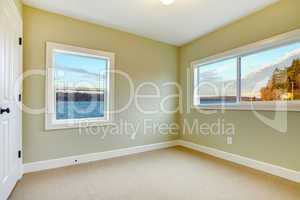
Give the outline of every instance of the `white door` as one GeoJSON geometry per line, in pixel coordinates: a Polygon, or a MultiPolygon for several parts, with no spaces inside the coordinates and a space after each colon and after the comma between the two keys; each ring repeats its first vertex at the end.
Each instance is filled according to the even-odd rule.
{"type": "Polygon", "coordinates": [[[20,82],[18,79],[21,72],[22,49],[18,39],[21,37],[22,29],[22,23],[13,0],[0,0],[0,200],[5,200],[9,196],[19,178],[22,176],[22,160],[19,156],[19,152],[21,149],[21,110],[19,104],[20,82]]]}

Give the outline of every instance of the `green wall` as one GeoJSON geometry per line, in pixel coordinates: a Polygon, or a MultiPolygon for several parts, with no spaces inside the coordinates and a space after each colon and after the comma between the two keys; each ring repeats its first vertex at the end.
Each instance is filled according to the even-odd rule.
{"type": "MultiPolygon", "coordinates": [[[[181,124],[185,120],[191,125],[193,120],[198,120],[202,123],[213,124],[219,119],[224,119],[226,123],[233,123],[235,126],[235,134],[232,145],[227,145],[225,136],[206,136],[195,133],[183,132],[183,127],[181,134],[182,139],[194,142],[203,145],[215,148],[254,159],[296,170],[300,170],[300,147],[299,143],[300,139],[300,133],[298,125],[300,118],[300,113],[296,112],[288,112],[288,131],[285,133],[281,133],[269,127],[257,119],[251,111],[226,111],[223,115],[220,111],[216,114],[210,115],[200,114],[194,109],[190,112],[186,112],[181,115],[181,124]]],[[[186,70],[190,67],[190,62],[203,58],[267,38],[279,34],[300,28],[300,0],[283,0],[265,9],[249,16],[198,39],[180,48],[180,81],[184,89],[187,86],[186,70]]],[[[275,114],[272,112],[259,112],[271,118],[275,114]]],[[[187,101],[186,96],[188,91],[185,89],[184,100],[185,106],[187,101]]]]}
{"type": "MultiPolygon", "coordinates": [[[[47,41],[55,42],[95,49],[113,52],[116,54],[116,69],[121,70],[129,74],[133,80],[135,86],[146,81],[153,81],[161,88],[162,98],[149,100],[144,99],[139,101],[140,105],[146,105],[145,110],[154,109],[165,96],[178,93],[174,87],[163,87],[164,83],[170,81],[178,82],[177,60],[178,56],[178,51],[177,47],[147,39],[123,32],[84,22],[25,6],[24,5],[23,10],[24,36],[24,72],[34,69],[45,69],[45,46],[47,41]]],[[[98,152],[127,147],[161,142],[171,140],[177,138],[177,135],[171,135],[159,134],[155,131],[150,131],[144,134],[143,128],[143,124],[139,127],[137,135],[134,140],[122,132],[118,133],[124,135],[110,135],[102,139],[103,132],[99,131],[97,136],[80,136],[78,129],[70,129],[51,131],[44,131],[44,114],[35,115],[24,112],[23,117],[23,137],[24,159],[25,163],[82,154],[98,152]]],[[[44,77],[38,76],[34,76],[24,80],[24,104],[31,108],[44,108],[45,82],[44,77]]],[[[152,119],[156,123],[169,123],[177,121],[177,114],[165,114],[161,112],[155,114],[147,115],[140,112],[132,105],[125,111],[116,115],[116,121],[125,120],[137,124],[143,122],[143,119],[152,119]]],[[[128,82],[119,76],[116,77],[115,94],[115,102],[117,108],[127,103],[129,91],[129,87],[128,82]]],[[[177,100],[173,99],[168,101],[167,106],[174,109],[177,105],[177,100]]],[[[154,89],[145,87],[139,93],[146,94],[152,94],[154,89]]]]}
{"type": "MultiPolygon", "coordinates": [[[[300,0],[283,0],[278,3],[202,37],[179,48],[123,32],[84,22],[25,6],[23,7],[24,33],[24,72],[33,69],[45,69],[45,42],[50,41],[115,52],[117,69],[125,71],[133,78],[135,85],[148,81],[153,81],[161,86],[168,81],[180,81],[184,91],[183,98],[184,106],[187,102],[187,83],[186,74],[191,62],[209,56],[283,33],[300,28],[300,0]]],[[[269,127],[257,119],[251,111],[227,111],[223,114],[219,112],[212,115],[199,114],[195,109],[187,113],[186,106],[182,115],[157,113],[149,116],[141,113],[133,106],[117,116],[117,120],[123,119],[136,123],[148,118],[152,119],[159,123],[170,122],[177,122],[179,117],[182,124],[184,120],[190,123],[194,120],[198,120],[202,123],[214,124],[219,119],[224,119],[226,123],[233,123],[235,127],[235,134],[232,145],[226,145],[226,136],[201,136],[194,133],[183,132],[183,125],[180,137],[182,139],[273,164],[300,171],[300,161],[299,157],[300,151],[300,135],[297,125],[300,118],[300,113],[294,112],[288,112],[288,129],[287,133],[281,133],[269,127]]],[[[80,136],[78,130],[74,129],[51,131],[44,131],[44,114],[34,115],[23,113],[23,133],[24,159],[25,163],[62,157],[95,152],[166,141],[179,138],[177,135],[168,135],[150,134],[144,134],[141,127],[135,140],[126,135],[111,135],[101,139],[100,135],[92,136],[80,136]]],[[[33,108],[43,108],[45,91],[44,78],[36,76],[24,81],[24,104],[33,108]]],[[[115,95],[117,108],[125,103],[128,98],[128,84],[124,79],[117,78],[115,95]]],[[[174,88],[165,88],[161,99],[139,102],[149,108],[154,108],[165,96],[178,93],[174,88]]],[[[177,100],[167,102],[171,108],[178,105],[177,100]]],[[[272,117],[275,112],[259,112],[266,116],[272,117]]],[[[151,93],[150,89],[145,88],[142,92],[151,93]]]]}

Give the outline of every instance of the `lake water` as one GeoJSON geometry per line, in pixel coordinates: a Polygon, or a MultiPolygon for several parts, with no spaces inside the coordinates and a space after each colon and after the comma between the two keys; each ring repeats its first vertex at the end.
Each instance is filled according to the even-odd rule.
{"type": "Polygon", "coordinates": [[[206,98],[208,99],[200,99],[200,104],[207,105],[221,104],[232,103],[236,103],[236,99],[224,99],[226,100],[222,99],[210,99],[206,98]]]}
{"type": "Polygon", "coordinates": [[[65,119],[74,119],[91,118],[95,118],[104,117],[104,102],[102,101],[57,101],[56,104],[56,119],[60,120],[65,119]]]}

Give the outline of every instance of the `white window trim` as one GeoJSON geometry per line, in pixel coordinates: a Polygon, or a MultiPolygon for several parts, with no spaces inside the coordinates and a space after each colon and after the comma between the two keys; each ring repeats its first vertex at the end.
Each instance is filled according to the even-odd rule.
{"type": "MultiPolygon", "coordinates": [[[[192,96],[190,104],[194,109],[209,110],[253,110],[276,111],[300,111],[300,100],[290,101],[285,102],[281,101],[259,102],[240,102],[238,98],[237,103],[224,104],[200,105],[194,105],[194,73],[195,69],[200,65],[205,65],[236,57],[239,61],[238,66],[237,75],[240,76],[240,58],[247,55],[258,52],[288,44],[296,42],[300,42],[300,29],[298,29],[293,31],[279,35],[257,42],[241,47],[202,59],[191,62],[191,81],[190,86],[192,90],[192,96]]],[[[237,78],[237,87],[238,91],[237,95],[240,97],[239,91],[240,84],[240,78],[237,78]]]]}
{"type": "Polygon", "coordinates": [[[114,75],[115,55],[114,53],[97,50],[95,50],[73,46],[55,43],[51,42],[46,42],[46,75],[45,106],[45,130],[65,129],[72,128],[77,128],[89,126],[95,126],[110,125],[114,123],[114,117],[113,113],[114,109],[114,75]],[[108,74],[107,85],[108,83],[107,92],[107,103],[106,118],[98,118],[80,119],[60,120],[56,120],[55,106],[55,95],[53,79],[54,72],[53,63],[53,51],[56,50],[70,52],[74,52],[74,54],[80,54],[84,55],[100,57],[108,60],[108,74]]]}

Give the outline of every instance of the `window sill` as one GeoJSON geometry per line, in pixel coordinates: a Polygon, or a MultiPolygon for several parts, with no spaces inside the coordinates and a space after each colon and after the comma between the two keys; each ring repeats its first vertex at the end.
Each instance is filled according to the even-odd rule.
{"type": "Polygon", "coordinates": [[[112,126],[116,124],[113,120],[83,120],[85,121],[79,120],[69,120],[66,122],[67,121],[62,122],[58,122],[49,124],[46,123],[46,125],[45,129],[48,130],[52,130],[69,129],[77,129],[91,127],[110,126],[112,126]]]}
{"type": "Polygon", "coordinates": [[[243,103],[221,104],[201,105],[194,105],[193,108],[199,110],[231,110],[250,111],[275,111],[273,112],[279,111],[283,112],[284,111],[300,111],[300,101],[286,102],[279,101],[275,102],[241,102],[243,103]]]}

